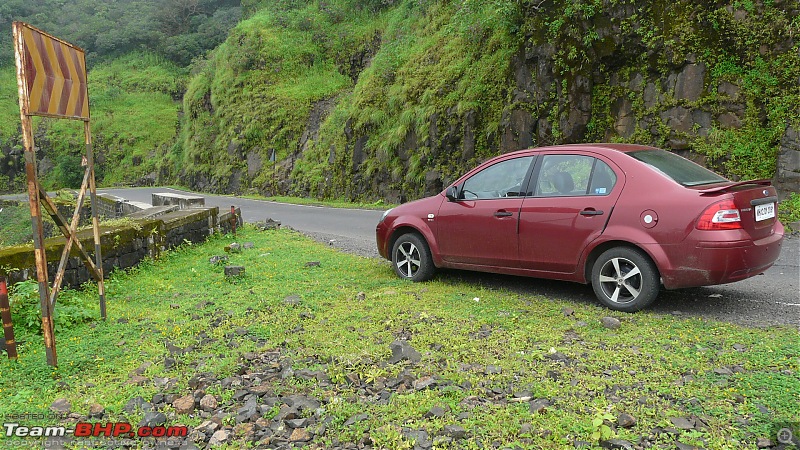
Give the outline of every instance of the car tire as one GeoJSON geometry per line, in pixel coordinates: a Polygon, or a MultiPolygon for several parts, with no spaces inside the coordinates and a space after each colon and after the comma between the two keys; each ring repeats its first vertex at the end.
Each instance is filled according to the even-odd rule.
{"type": "Polygon", "coordinates": [[[392,249],[392,264],[395,272],[400,278],[410,280],[416,282],[426,281],[432,278],[436,269],[433,263],[430,250],[424,239],[416,233],[408,233],[399,237],[395,242],[392,249]]]}
{"type": "Polygon", "coordinates": [[[616,247],[605,251],[600,255],[592,266],[591,279],[593,289],[599,301],[611,309],[626,312],[635,312],[647,307],[656,299],[660,290],[660,278],[657,269],[649,257],[639,250],[627,247],[616,247]]]}

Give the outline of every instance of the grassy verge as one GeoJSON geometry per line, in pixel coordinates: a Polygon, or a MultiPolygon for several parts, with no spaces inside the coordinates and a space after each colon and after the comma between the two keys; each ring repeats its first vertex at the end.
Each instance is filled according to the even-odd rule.
{"type": "MultiPolygon", "coordinates": [[[[235,196],[238,197],[256,200],[271,201],[282,203],[286,203],[302,205],[322,206],[336,208],[351,208],[364,209],[385,210],[398,205],[383,202],[385,201],[381,200],[373,202],[354,202],[344,199],[318,199],[305,197],[285,196],[273,196],[267,197],[254,194],[235,196]]],[[[201,195],[204,193],[194,191],[188,187],[177,185],[170,185],[168,187],[178,190],[188,191],[190,193],[197,193],[201,195]]],[[[214,194],[212,195],[227,196],[224,194],[214,194]]],[[[233,197],[233,195],[227,195],[233,197]]]]}
{"type": "MultiPolygon", "coordinates": [[[[317,399],[320,408],[301,411],[299,419],[308,419],[307,436],[317,448],[360,443],[378,448],[410,448],[426,440],[444,448],[512,447],[561,449],[585,441],[590,447],[609,437],[669,449],[677,442],[708,448],[755,448],[758,437],[774,439],[779,428],[798,421],[800,346],[797,330],[786,328],[752,329],[724,323],[644,313],[617,315],[622,325],[614,331],[600,324],[609,311],[594,305],[575,304],[542,297],[524,297],[446,278],[420,285],[399,281],[385,262],[342,254],[290,231],[257,232],[248,228],[237,241],[252,241],[255,247],[230,255],[228,264],[245,265],[247,274],[230,281],[208,260],[234,239],[220,236],[203,245],[186,247],[128,273],[116,273],[107,283],[108,319],[76,324],[57,331],[58,369],[46,366],[41,337],[20,328],[21,358],[15,363],[0,359],[0,418],[21,413],[44,414],[56,399],[66,398],[73,413],[86,418],[93,403],[105,408],[100,422],[127,421],[136,426],[146,413],[125,406],[139,396],[165,414],[168,425],[182,424],[205,430],[212,421],[232,432],[222,447],[244,448],[248,441],[271,439],[274,444],[295,431],[280,423],[292,394],[317,399]],[[178,414],[173,404],[176,397],[212,395],[217,404],[212,410],[178,414]],[[421,358],[390,363],[392,342],[405,339],[421,358]],[[247,398],[263,406],[254,424],[239,417],[247,398]]],[[[65,305],[92,305],[97,291],[65,293],[65,305]]],[[[192,432],[202,448],[211,436],[192,432]]]]}
{"type": "Polygon", "coordinates": [[[381,200],[366,203],[362,202],[353,202],[346,200],[329,199],[323,200],[299,197],[281,196],[266,197],[256,196],[245,196],[248,198],[294,204],[304,205],[323,206],[335,208],[353,208],[364,209],[385,210],[395,206],[395,204],[385,203],[381,200]]]}

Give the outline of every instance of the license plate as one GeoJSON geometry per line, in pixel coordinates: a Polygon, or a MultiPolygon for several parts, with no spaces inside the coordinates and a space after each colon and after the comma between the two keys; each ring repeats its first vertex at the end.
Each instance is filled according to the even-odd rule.
{"type": "Polygon", "coordinates": [[[768,219],[775,217],[775,203],[764,204],[755,206],[755,220],[760,221],[768,219]]]}

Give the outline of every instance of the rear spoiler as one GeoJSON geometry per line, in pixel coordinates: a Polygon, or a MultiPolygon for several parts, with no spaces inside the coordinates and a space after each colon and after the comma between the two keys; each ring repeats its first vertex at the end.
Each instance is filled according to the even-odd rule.
{"type": "Polygon", "coordinates": [[[702,190],[699,191],[701,195],[706,195],[718,193],[723,192],[729,189],[739,186],[751,184],[767,186],[771,186],[773,182],[769,179],[759,179],[757,180],[749,180],[745,181],[735,182],[721,186],[716,187],[702,190]]]}

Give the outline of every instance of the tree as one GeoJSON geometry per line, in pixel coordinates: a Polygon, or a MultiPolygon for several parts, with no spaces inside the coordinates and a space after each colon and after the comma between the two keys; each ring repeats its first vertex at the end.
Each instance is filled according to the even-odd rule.
{"type": "Polygon", "coordinates": [[[199,0],[166,0],[156,14],[156,19],[160,25],[160,30],[168,36],[174,36],[192,31],[192,18],[201,14],[205,14],[205,10],[202,6],[199,0]]]}

